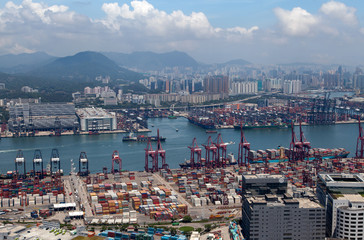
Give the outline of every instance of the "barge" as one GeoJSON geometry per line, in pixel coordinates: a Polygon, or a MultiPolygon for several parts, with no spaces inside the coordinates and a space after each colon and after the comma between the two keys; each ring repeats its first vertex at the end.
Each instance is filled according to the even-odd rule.
{"type": "MultiPolygon", "coordinates": [[[[158,141],[158,136],[150,136],[142,135],[134,136],[133,133],[131,133],[127,136],[124,136],[122,139],[122,141],[126,141],[139,142],[147,142],[149,138],[150,140],[151,141],[158,141]]],[[[166,139],[166,137],[159,136],[159,140],[161,141],[165,141],[166,139]]]]}

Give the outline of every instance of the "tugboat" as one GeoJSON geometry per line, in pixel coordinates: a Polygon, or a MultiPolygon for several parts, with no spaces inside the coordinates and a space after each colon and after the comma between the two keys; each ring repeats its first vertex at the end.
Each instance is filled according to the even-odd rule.
{"type": "Polygon", "coordinates": [[[171,115],[167,117],[169,118],[167,119],[177,119],[177,116],[173,115],[171,115]]]}

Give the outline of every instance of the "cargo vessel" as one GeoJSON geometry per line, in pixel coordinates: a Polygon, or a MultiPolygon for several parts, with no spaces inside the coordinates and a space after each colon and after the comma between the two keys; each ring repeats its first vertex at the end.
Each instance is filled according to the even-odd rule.
{"type": "MultiPolygon", "coordinates": [[[[127,136],[124,136],[122,139],[122,141],[131,141],[140,142],[144,142],[148,141],[149,138],[150,140],[151,141],[158,141],[158,136],[148,136],[142,135],[134,136],[133,133],[131,133],[127,136]]],[[[159,137],[160,141],[165,141],[166,139],[167,138],[161,136],[159,137]]]]}
{"type": "Polygon", "coordinates": [[[193,116],[189,116],[188,119],[189,122],[193,124],[203,128],[206,129],[216,129],[216,128],[215,124],[213,120],[207,117],[201,117],[193,116]]]}
{"type": "MultiPolygon", "coordinates": [[[[288,161],[288,157],[290,154],[290,150],[286,148],[281,148],[277,149],[256,150],[258,151],[253,150],[249,150],[247,158],[248,158],[249,163],[260,163],[268,161],[269,162],[281,162],[288,161]]],[[[319,159],[326,159],[345,158],[351,153],[343,148],[328,149],[324,148],[313,148],[309,150],[308,155],[306,159],[310,160],[319,159]]]]}
{"type": "MultiPolygon", "coordinates": [[[[231,154],[228,154],[226,165],[229,166],[236,165],[237,163],[237,162],[235,158],[233,153],[229,153],[231,154]]],[[[191,161],[189,160],[186,160],[178,165],[182,168],[190,168],[191,166],[191,161]]],[[[195,163],[195,167],[204,167],[205,165],[206,160],[203,157],[201,160],[201,163],[195,163]]]]}
{"type": "MultiPolygon", "coordinates": [[[[291,125],[283,123],[275,123],[271,124],[264,124],[266,125],[254,124],[252,125],[246,124],[242,126],[243,129],[286,129],[291,128],[291,125]]],[[[241,125],[234,125],[234,129],[239,129],[240,131],[241,127],[241,125]]]]}

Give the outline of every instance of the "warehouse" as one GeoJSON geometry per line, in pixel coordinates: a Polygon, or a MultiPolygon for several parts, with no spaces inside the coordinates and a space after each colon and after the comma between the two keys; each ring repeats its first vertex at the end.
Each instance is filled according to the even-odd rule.
{"type": "Polygon", "coordinates": [[[23,104],[17,104],[9,108],[9,129],[14,132],[15,131],[28,131],[32,130],[43,131],[49,131],[58,128],[65,130],[72,130],[77,120],[75,109],[75,106],[72,104],[51,103],[43,104],[32,104],[27,103],[23,104]]]}
{"type": "Polygon", "coordinates": [[[100,131],[98,130],[105,131],[116,130],[117,127],[116,114],[112,112],[109,112],[101,108],[97,108],[91,107],[93,108],[87,108],[77,109],[77,116],[78,116],[81,128],[81,131],[100,131]]]}

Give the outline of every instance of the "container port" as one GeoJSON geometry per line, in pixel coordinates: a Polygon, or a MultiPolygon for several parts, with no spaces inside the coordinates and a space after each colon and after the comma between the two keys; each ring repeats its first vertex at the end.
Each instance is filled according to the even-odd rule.
{"type": "MultiPolygon", "coordinates": [[[[161,140],[153,148],[151,140],[147,141],[145,151],[145,172],[129,172],[122,168],[122,153],[115,151],[111,153],[110,172],[105,166],[100,173],[89,173],[87,152],[81,152],[78,161],[74,163],[70,176],[61,176],[61,156],[57,149],[52,149],[49,163],[53,165],[48,169],[43,169],[46,164],[40,151],[35,149],[32,163],[34,168],[27,172],[25,168],[25,159],[21,151],[17,152],[15,159],[15,172],[9,172],[7,178],[0,181],[1,206],[0,211],[4,212],[3,218],[12,220],[45,218],[62,222],[70,221],[81,225],[96,226],[108,225],[119,226],[130,224],[146,225],[156,223],[168,223],[190,216],[195,221],[188,223],[196,228],[203,228],[207,221],[213,223],[228,219],[237,219],[241,216],[242,200],[242,176],[248,174],[265,174],[282,175],[287,181],[294,194],[313,190],[317,184],[317,173],[323,172],[364,173],[362,156],[363,148],[362,141],[363,131],[360,122],[356,154],[356,158],[346,158],[348,153],[345,149],[330,149],[313,147],[301,128],[295,130],[291,128],[290,148],[273,148],[255,151],[244,134],[244,128],[240,129],[239,155],[237,161],[233,161],[234,157],[226,153],[235,145],[223,141],[223,135],[219,134],[214,138],[209,134],[205,143],[199,145],[195,137],[192,142],[186,149],[190,154],[189,164],[180,169],[170,169],[167,162],[168,152],[163,149],[161,140]],[[10,208],[16,208],[18,211],[6,211],[10,208]]],[[[140,232],[130,231],[129,238],[137,236],[141,239],[152,239],[158,231],[146,228],[140,232]]],[[[242,239],[240,231],[234,223],[226,226],[226,233],[235,239],[242,239]]],[[[116,231],[102,232],[112,238],[126,233],[116,231]]],[[[163,239],[172,239],[167,232],[162,231],[163,239]]],[[[184,239],[183,233],[173,238],[184,239]]]]}

